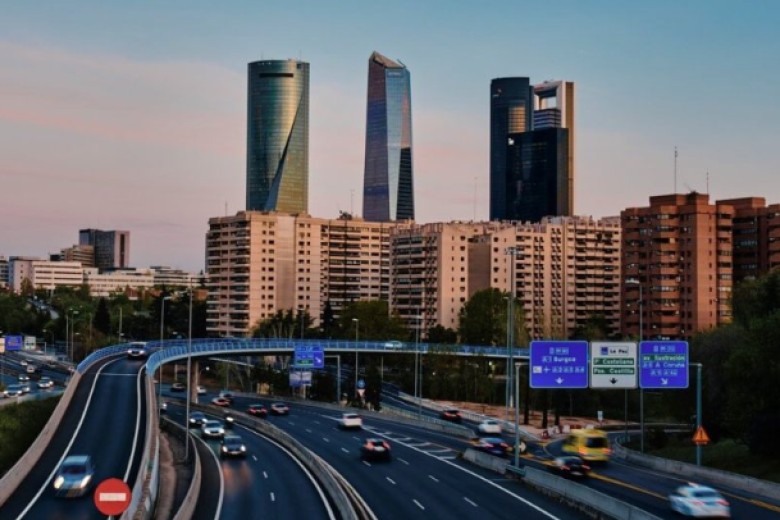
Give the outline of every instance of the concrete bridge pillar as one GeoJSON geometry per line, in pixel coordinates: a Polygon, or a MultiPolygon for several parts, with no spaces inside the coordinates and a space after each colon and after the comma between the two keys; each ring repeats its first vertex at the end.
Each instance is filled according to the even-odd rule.
{"type": "Polygon", "coordinates": [[[191,375],[190,379],[191,383],[190,387],[187,389],[189,401],[192,403],[198,404],[198,400],[197,389],[199,385],[199,376],[200,372],[199,367],[199,362],[193,359],[191,363],[191,375]]]}

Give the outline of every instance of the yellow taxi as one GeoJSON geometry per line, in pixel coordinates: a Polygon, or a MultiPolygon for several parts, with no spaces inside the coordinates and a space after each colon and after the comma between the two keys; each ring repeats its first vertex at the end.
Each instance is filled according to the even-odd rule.
{"type": "Polygon", "coordinates": [[[576,455],[585,460],[590,461],[598,461],[605,462],[609,460],[611,452],[609,440],[606,432],[600,430],[590,429],[579,429],[571,432],[567,437],[563,444],[562,451],[567,454],[576,455]]]}

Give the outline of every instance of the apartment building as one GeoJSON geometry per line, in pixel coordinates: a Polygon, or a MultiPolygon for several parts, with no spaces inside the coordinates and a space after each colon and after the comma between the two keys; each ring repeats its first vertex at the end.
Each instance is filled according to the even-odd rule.
{"type": "Polygon", "coordinates": [[[154,280],[154,272],[150,269],[139,269],[131,268],[123,269],[101,270],[94,268],[88,268],[83,270],[84,274],[84,283],[90,286],[90,295],[94,297],[109,297],[118,293],[130,293],[131,299],[135,298],[138,291],[151,289],[155,285],[154,280]]]}
{"type": "Polygon", "coordinates": [[[14,292],[21,293],[25,279],[29,280],[34,289],[54,289],[58,287],[80,287],[84,282],[84,274],[81,264],[77,262],[69,262],[53,261],[30,257],[11,257],[9,261],[9,285],[14,292]]]}
{"type": "Polygon", "coordinates": [[[154,279],[154,285],[160,287],[172,288],[177,287],[196,287],[203,284],[205,276],[197,273],[191,273],[178,269],[167,266],[151,266],[150,269],[153,273],[154,279]]]}
{"type": "Polygon", "coordinates": [[[716,204],[734,207],[733,230],[733,274],[735,283],[745,280],[751,280],[767,273],[780,265],[780,204],[767,205],[765,199],[760,197],[747,197],[734,199],[720,200],[716,204]]]}
{"type": "Polygon", "coordinates": [[[686,195],[679,194],[650,197],[650,206],[625,209],[621,214],[623,237],[622,293],[621,298],[623,334],[647,339],[688,339],[697,331],[709,329],[731,320],[730,299],[733,281],[733,229],[736,210],[733,205],[722,202],[710,203],[708,195],[694,192],[686,195]],[[640,333],[640,313],[642,324],[640,333]]]}
{"type": "Polygon", "coordinates": [[[5,257],[0,255],[0,288],[4,288],[8,287],[9,283],[9,261],[5,257]]]}
{"type": "Polygon", "coordinates": [[[386,298],[389,291],[388,238],[392,223],[367,222],[346,214],[338,219],[324,219],[308,216],[259,211],[243,211],[233,216],[211,218],[206,238],[206,284],[209,290],[207,310],[207,328],[210,333],[222,336],[243,336],[249,334],[258,321],[272,317],[279,310],[306,310],[318,323],[328,301],[336,316],[351,301],[386,298]]]}

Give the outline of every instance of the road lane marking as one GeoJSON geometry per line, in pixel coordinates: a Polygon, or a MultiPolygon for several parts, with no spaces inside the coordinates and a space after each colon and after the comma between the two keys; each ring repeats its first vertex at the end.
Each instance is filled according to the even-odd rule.
{"type": "Polygon", "coordinates": [[[288,422],[291,426],[295,426],[295,423],[291,421],[288,421],[288,422]]]}
{"type": "Polygon", "coordinates": [[[310,429],[306,429],[306,432],[311,434],[312,432],[312,430],[310,429]]]}
{"type": "Polygon", "coordinates": [[[353,436],[353,439],[356,440],[360,441],[360,438],[356,436],[353,436]]]}
{"type": "Polygon", "coordinates": [[[346,453],[349,453],[349,450],[345,448],[342,447],[341,450],[346,453]]]}
{"type": "Polygon", "coordinates": [[[133,461],[137,447],[141,423],[141,375],[144,371],[142,368],[138,373],[137,384],[137,413],[136,426],[132,448],[130,457],[124,478],[124,482],[128,482],[130,473],[133,463],[133,461]]]}
{"type": "Polygon", "coordinates": [[[258,461],[257,457],[254,455],[252,455],[252,457],[254,461],[258,461]]]}
{"type": "Polygon", "coordinates": [[[413,501],[421,510],[425,510],[425,507],[416,499],[413,500],[413,501]]]}
{"type": "Polygon", "coordinates": [[[390,477],[386,477],[386,480],[391,483],[391,484],[396,485],[396,482],[392,479],[390,477]]]}
{"type": "Polygon", "coordinates": [[[755,499],[750,499],[749,501],[755,505],[777,512],[780,512],[780,507],[755,499]]]}
{"type": "Polygon", "coordinates": [[[435,482],[437,482],[438,484],[439,480],[437,478],[431,475],[429,475],[429,478],[435,482]]]}
{"type": "Polygon", "coordinates": [[[314,423],[317,424],[321,424],[321,422],[317,420],[314,420],[314,423]]]}
{"type": "Polygon", "coordinates": [[[330,442],[328,438],[324,437],[323,436],[323,441],[327,443],[328,442],[330,442]]]}
{"type": "Polygon", "coordinates": [[[590,477],[600,480],[635,491],[641,493],[657,498],[666,502],[668,499],[667,497],[662,495],[632,484],[601,475],[591,471],[590,477]]]}
{"type": "Polygon", "coordinates": [[[465,501],[475,507],[478,507],[478,505],[467,497],[463,497],[465,501]]]}
{"type": "Polygon", "coordinates": [[[363,463],[364,464],[369,467],[371,467],[371,464],[368,462],[364,460],[363,463]]]}
{"type": "Polygon", "coordinates": [[[398,460],[407,465],[410,465],[410,463],[404,459],[403,459],[399,457],[398,460]]]}
{"type": "Polygon", "coordinates": [[[275,495],[272,491],[270,494],[270,498],[272,502],[275,502],[275,495]]]}
{"type": "Polygon", "coordinates": [[[269,478],[267,473],[268,472],[264,471],[262,472],[265,479],[268,479],[269,478]]]}

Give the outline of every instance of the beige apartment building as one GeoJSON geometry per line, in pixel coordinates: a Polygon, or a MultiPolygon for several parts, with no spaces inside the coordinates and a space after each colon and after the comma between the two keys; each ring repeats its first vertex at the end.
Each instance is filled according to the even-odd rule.
{"type": "Polygon", "coordinates": [[[52,290],[58,287],[80,287],[84,282],[84,275],[82,265],[77,262],[67,262],[53,261],[29,257],[11,257],[9,261],[9,285],[15,293],[21,293],[25,279],[29,280],[34,289],[47,289],[52,290]]]}
{"type": "Polygon", "coordinates": [[[206,238],[206,273],[209,292],[207,310],[207,328],[210,333],[222,336],[246,336],[259,321],[272,317],[279,310],[306,310],[318,323],[328,301],[337,318],[344,306],[353,301],[386,298],[389,290],[388,236],[393,224],[368,222],[345,214],[340,219],[326,219],[272,212],[243,211],[233,216],[211,218],[206,238]]]}

